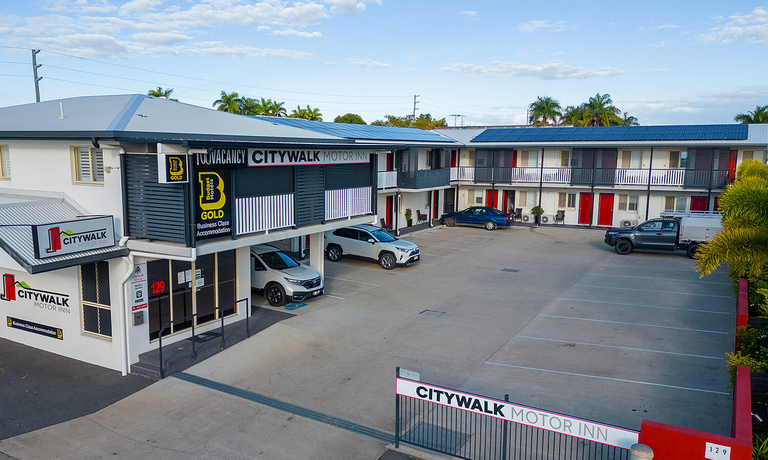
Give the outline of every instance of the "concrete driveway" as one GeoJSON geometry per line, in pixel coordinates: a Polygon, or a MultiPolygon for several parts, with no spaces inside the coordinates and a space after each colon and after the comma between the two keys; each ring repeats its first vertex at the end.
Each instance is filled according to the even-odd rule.
{"type": "Polygon", "coordinates": [[[732,351],[735,297],[723,274],[699,280],[693,271],[693,261],[676,254],[637,254],[618,256],[602,242],[603,232],[594,230],[519,227],[492,232],[471,228],[437,228],[408,236],[421,247],[423,259],[419,264],[384,272],[375,262],[349,258],[326,266],[327,297],[288,307],[296,315],[188,370],[186,375],[171,377],[93,415],[0,442],[0,451],[17,458],[96,458],[114,454],[122,458],[165,458],[376,459],[386,451],[394,425],[394,375],[396,366],[420,372],[423,381],[499,398],[508,392],[513,402],[638,430],[643,418],[724,434],[730,429],[730,403],[724,352],[732,351]]]}

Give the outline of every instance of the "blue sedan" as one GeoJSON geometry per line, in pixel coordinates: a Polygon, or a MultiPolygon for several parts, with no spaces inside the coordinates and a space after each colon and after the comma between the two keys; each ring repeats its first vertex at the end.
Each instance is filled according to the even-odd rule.
{"type": "Polygon", "coordinates": [[[499,227],[508,227],[513,224],[510,215],[492,207],[485,207],[473,206],[459,212],[455,212],[444,214],[440,217],[440,222],[448,227],[452,227],[458,225],[463,225],[483,227],[489,230],[493,230],[499,227]]]}

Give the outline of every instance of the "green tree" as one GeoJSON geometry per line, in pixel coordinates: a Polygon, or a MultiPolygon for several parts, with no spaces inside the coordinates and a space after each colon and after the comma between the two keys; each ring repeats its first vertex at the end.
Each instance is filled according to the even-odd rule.
{"type": "Polygon", "coordinates": [[[426,130],[431,130],[437,128],[448,127],[447,123],[445,118],[440,119],[432,118],[431,114],[427,113],[419,115],[411,124],[411,127],[414,128],[426,130]]]}
{"type": "Polygon", "coordinates": [[[254,99],[249,97],[243,97],[240,102],[241,110],[242,115],[264,115],[262,107],[260,103],[254,99]]]}
{"type": "Polygon", "coordinates": [[[362,118],[362,117],[356,114],[350,113],[346,113],[348,114],[337,116],[334,120],[335,123],[339,123],[358,124],[365,125],[366,123],[362,118]]]}
{"type": "Polygon", "coordinates": [[[164,89],[158,85],[157,89],[153,89],[148,91],[147,95],[153,97],[161,98],[165,98],[169,100],[177,101],[178,100],[170,97],[175,89],[172,88],[164,89]]]}
{"type": "Polygon", "coordinates": [[[537,100],[529,105],[529,124],[555,124],[562,116],[562,108],[558,101],[548,96],[542,97],[537,95],[537,100]]]}
{"type": "Polygon", "coordinates": [[[629,115],[628,112],[623,112],[623,114],[621,118],[621,125],[624,126],[639,126],[639,121],[636,117],[632,116],[629,115]]]}
{"type": "Polygon", "coordinates": [[[580,126],[583,118],[584,118],[584,108],[585,104],[582,104],[578,106],[568,106],[563,110],[561,120],[561,124],[568,124],[576,126],[580,126]]]}
{"type": "Polygon", "coordinates": [[[213,107],[220,111],[238,114],[242,113],[242,100],[237,92],[226,93],[226,92],[222,90],[220,98],[213,103],[213,107]]]}
{"type": "Polygon", "coordinates": [[[311,106],[307,105],[306,110],[299,105],[297,109],[293,109],[292,113],[287,117],[294,118],[299,118],[308,120],[313,121],[322,121],[322,115],[318,108],[311,108],[311,106]]]}
{"type": "Polygon", "coordinates": [[[408,115],[401,117],[390,115],[385,115],[384,120],[377,120],[371,123],[371,125],[376,126],[404,127],[411,127],[413,120],[413,115],[408,115]]]}
{"type": "Polygon", "coordinates": [[[762,279],[768,274],[768,166],[756,160],[746,160],[738,167],[736,176],[738,180],[726,187],[719,197],[719,206],[722,216],[723,230],[709,242],[701,246],[696,256],[697,271],[703,276],[708,275],[724,262],[728,263],[729,276],[733,279],[745,278],[752,279],[762,279]]]}
{"type": "Polygon", "coordinates": [[[282,117],[286,116],[287,112],[284,106],[284,102],[278,102],[268,98],[266,100],[262,97],[257,103],[261,110],[261,114],[269,116],[282,117]]]}
{"type": "Polygon", "coordinates": [[[584,112],[582,115],[581,123],[574,125],[587,127],[596,126],[612,126],[621,125],[622,121],[620,117],[621,111],[614,106],[610,94],[602,94],[597,93],[595,97],[590,97],[588,101],[584,106],[584,112]]]}
{"type": "Polygon", "coordinates": [[[735,121],[743,124],[747,124],[768,123],[768,105],[763,106],[756,106],[756,109],[754,111],[750,111],[746,113],[741,113],[737,114],[734,118],[735,121]]]}

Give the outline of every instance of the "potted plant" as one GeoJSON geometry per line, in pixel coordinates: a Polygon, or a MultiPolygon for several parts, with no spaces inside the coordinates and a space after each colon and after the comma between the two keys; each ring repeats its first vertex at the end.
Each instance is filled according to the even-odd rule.
{"type": "Polygon", "coordinates": [[[406,208],[404,215],[407,222],[407,226],[410,227],[412,226],[412,209],[410,208],[406,208]]]}
{"type": "Polygon", "coordinates": [[[544,211],[541,206],[538,206],[538,205],[531,208],[531,213],[534,217],[535,224],[538,226],[540,222],[540,217],[544,212],[544,211]]]}

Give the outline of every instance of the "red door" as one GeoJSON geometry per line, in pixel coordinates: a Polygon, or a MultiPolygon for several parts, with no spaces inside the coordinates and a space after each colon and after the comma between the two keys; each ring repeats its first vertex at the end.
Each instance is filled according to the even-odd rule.
{"type": "Polygon", "coordinates": [[[394,171],[394,153],[388,153],[387,156],[387,171],[394,171]]]}
{"type": "Polygon", "coordinates": [[[498,199],[498,190],[486,190],[486,206],[491,207],[497,207],[498,199]]]}
{"type": "Polygon", "coordinates": [[[504,190],[502,196],[502,212],[507,213],[509,212],[509,192],[508,190],[504,190]]]}
{"type": "Polygon", "coordinates": [[[728,164],[729,178],[728,182],[730,183],[734,182],[735,178],[736,165],[737,157],[737,151],[731,150],[729,154],[728,164]]]}
{"type": "Polygon", "coordinates": [[[438,215],[439,191],[435,190],[433,193],[432,208],[432,218],[436,220],[439,216],[438,215]]]}
{"type": "Polygon", "coordinates": [[[598,225],[601,226],[613,226],[613,211],[614,193],[601,193],[599,196],[599,202],[598,225]]]}
{"type": "Polygon", "coordinates": [[[592,195],[589,193],[580,193],[579,215],[578,222],[580,224],[591,224],[592,195]]]}
{"type": "Polygon", "coordinates": [[[695,196],[691,198],[691,209],[690,207],[691,212],[704,211],[708,211],[708,201],[707,197],[701,196],[695,196]]]}
{"type": "Polygon", "coordinates": [[[393,198],[395,197],[391,196],[387,196],[386,199],[386,207],[385,222],[386,226],[390,227],[391,229],[392,225],[391,220],[392,220],[393,198]]]}
{"type": "Polygon", "coordinates": [[[457,167],[457,150],[451,150],[451,167],[457,167]]]}

